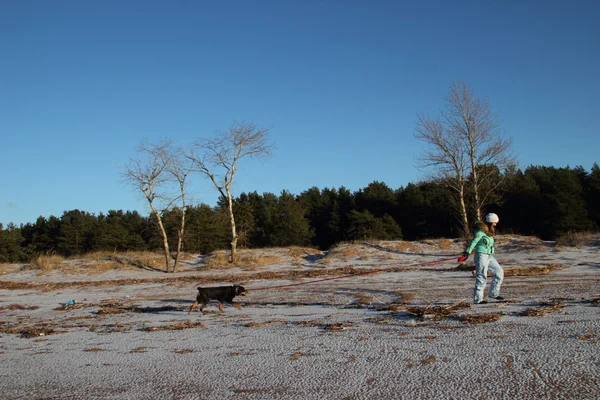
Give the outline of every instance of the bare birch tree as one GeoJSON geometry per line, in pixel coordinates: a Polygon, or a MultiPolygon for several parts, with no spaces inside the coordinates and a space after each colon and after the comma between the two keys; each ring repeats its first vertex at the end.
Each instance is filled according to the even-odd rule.
{"type": "Polygon", "coordinates": [[[189,175],[192,171],[192,166],[187,158],[184,157],[184,152],[181,148],[176,150],[164,152],[165,156],[169,158],[167,166],[168,172],[177,184],[179,190],[179,194],[178,198],[180,203],[180,207],[181,213],[179,226],[177,230],[177,247],[176,254],[174,259],[173,272],[176,272],[180,261],[181,254],[185,230],[187,206],[186,199],[186,181],[189,175]]]}
{"type": "Polygon", "coordinates": [[[514,165],[515,159],[511,152],[512,140],[502,134],[498,117],[492,114],[488,99],[479,99],[475,97],[472,90],[464,83],[453,83],[445,96],[446,110],[441,111],[441,118],[433,120],[425,116],[419,115],[415,134],[416,138],[431,145],[418,159],[419,167],[430,169],[432,177],[444,179],[457,194],[461,224],[463,225],[463,232],[469,232],[469,221],[466,197],[468,192],[472,194],[474,211],[477,219],[481,220],[485,207],[492,201],[497,201],[496,193],[505,181],[499,177],[498,172],[502,172],[514,165]]]}
{"type": "Polygon", "coordinates": [[[169,171],[175,156],[170,140],[164,139],[158,144],[151,144],[143,140],[138,149],[139,158],[130,159],[126,166],[122,168],[122,174],[123,182],[133,188],[134,191],[140,191],[144,196],[148,203],[152,213],[156,218],[160,235],[162,239],[165,258],[165,269],[167,273],[171,272],[170,268],[171,260],[169,248],[168,237],[163,223],[162,214],[159,210],[159,204],[172,203],[172,199],[170,199],[165,194],[171,178],[169,171]]]}
{"type": "Polygon", "coordinates": [[[259,128],[253,123],[238,123],[234,122],[227,131],[218,131],[214,137],[209,139],[199,139],[192,147],[187,156],[195,166],[195,170],[207,177],[213,184],[227,204],[231,227],[231,250],[230,263],[236,263],[236,250],[238,238],[233,209],[233,203],[232,188],[237,170],[239,161],[245,158],[254,159],[266,159],[272,155],[273,144],[268,142],[269,128],[259,128]]]}
{"type": "Polygon", "coordinates": [[[456,192],[458,203],[458,211],[463,228],[464,233],[469,226],[467,205],[465,197],[466,193],[466,182],[468,175],[467,161],[465,156],[463,144],[459,137],[451,134],[440,120],[433,120],[421,115],[419,115],[415,136],[418,139],[431,144],[431,148],[424,151],[418,160],[418,164],[421,168],[432,169],[433,171],[429,177],[432,179],[440,179],[456,192]]]}
{"type": "Polygon", "coordinates": [[[445,116],[451,134],[460,138],[464,142],[469,164],[471,182],[475,213],[478,220],[482,220],[485,206],[489,204],[489,200],[498,200],[495,196],[497,189],[505,183],[504,179],[492,181],[493,177],[497,176],[497,171],[503,172],[514,165],[516,160],[511,151],[512,139],[501,132],[500,128],[501,122],[497,116],[492,114],[489,99],[477,99],[472,90],[464,83],[453,83],[446,97],[448,107],[445,116]]]}

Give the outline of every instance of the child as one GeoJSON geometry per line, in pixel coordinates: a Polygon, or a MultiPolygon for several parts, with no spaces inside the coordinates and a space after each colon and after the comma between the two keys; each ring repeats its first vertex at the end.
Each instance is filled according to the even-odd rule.
{"type": "Polygon", "coordinates": [[[505,299],[499,295],[501,285],[503,281],[504,271],[493,256],[494,252],[494,238],[496,225],[499,221],[499,217],[495,213],[490,213],[485,216],[485,222],[478,221],[475,226],[475,236],[463,254],[457,261],[464,262],[474,250],[475,252],[474,260],[476,268],[476,279],[474,293],[474,304],[484,304],[488,302],[483,301],[488,269],[494,274],[489,291],[489,297],[501,301],[505,299]]]}

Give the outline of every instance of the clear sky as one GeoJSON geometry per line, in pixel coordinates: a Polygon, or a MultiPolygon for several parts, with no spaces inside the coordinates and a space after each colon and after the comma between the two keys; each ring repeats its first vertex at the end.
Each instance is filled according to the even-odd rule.
{"type": "MultiPolygon", "coordinates": [[[[424,178],[414,164],[424,145],[413,138],[418,113],[437,116],[444,105],[443,98],[453,81],[465,81],[478,97],[489,98],[493,111],[501,117],[503,130],[513,138],[521,169],[531,165],[584,167],[588,171],[600,158],[600,2],[592,0],[539,1],[525,0],[422,1],[382,0],[162,1],[143,0],[68,1],[0,0],[0,224],[36,222],[37,217],[61,216],[65,210],[78,209],[96,214],[119,209],[150,213],[144,201],[121,182],[120,167],[136,154],[137,146],[144,138],[154,143],[167,136],[181,146],[226,129],[235,121],[251,121],[271,129],[270,138],[278,145],[270,161],[242,163],[233,195],[243,192],[300,193],[314,186],[358,190],[378,180],[395,189],[424,178]]],[[[196,176],[191,187],[195,201],[214,205],[218,194],[208,182],[196,176]]]]}

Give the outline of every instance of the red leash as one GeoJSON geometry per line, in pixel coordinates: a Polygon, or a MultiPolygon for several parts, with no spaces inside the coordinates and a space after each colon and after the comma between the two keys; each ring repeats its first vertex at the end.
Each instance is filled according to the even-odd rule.
{"type": "MultiPolygon", "coordinates": [[[[256,291],[257,290],[264,290],[278,288],[282,288],[298,286],[303,285],[316,283],[325,281],[341,279],[363,275],[373,274],[383,272],[387,272],[384,270],[377,270],[373,271],[361,272],[358,273],[326,278],[305,282],[283,285],[266,287],[250,288],[248,290],[256,291]]],[[[452,260],[456,260],[456,256],[451,258],[440,259],[434,261],[415,264],[409,266],[417,266],[440,263],[452,260]]]]}

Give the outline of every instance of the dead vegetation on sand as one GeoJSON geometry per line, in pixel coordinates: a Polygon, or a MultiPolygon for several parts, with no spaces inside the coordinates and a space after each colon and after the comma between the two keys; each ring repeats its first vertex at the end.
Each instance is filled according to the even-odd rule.
{"type": "Polygon", "coordinates": [[[552,301],[550,302],[540,303],[538,307],[532,307],[518,313],[518,315],[523,316],[529,316],[536,317],[543,316],[550,313],[560,311],[564,309],[564,303],[561,301],[552,301]]]}
{"type": "Polygon", "coordinates": [[[37,324],[20,324],[16,326],[0,326],[0,333],[5,334],[13,334],[17,335],[22,338],[31,338],[50,335],[66,333],[66,331],[55,330],[54,328],[47,324],[35,323],[37,324]]]}
{"type": "Polygon", "coordinates": [[[278,264],[282,262],[281,256],[272,254],[265,250],[259,250],[255,251],[249,250],[242,250],[237,253],[236,262],[232,264],[230,261],[230,256],[229,252],[223,251],[215,251],[205,259],[206,269],[213,270],[217,270],[228,269],[234,267],[238,267],[243,270],[250,271],[255,270],[259,267],[262,266],[278,264]]]}
{"type": "Polygon", "coordinates": [[[494,322],[498,321],[503,314],[497,313],[467,314],[458,315],[457,313],[461,310],[470,309],[471,305],[463,301],[447,306],[433,306],[429,305],[421,307],[406,307],[405,310],[410,315],[422,319],[437,321],[445,319],[455,319],[464,323],[475,324],[494,322]]]}
{"type": "MultiPolygon", "coordinates": [[[[35,270],[42,274],[57,271],[72,274],[86,274],[91,275],[103,273],[107,271],[119,269],[132,270],[140,269],[153,270],[163,270],[165,261],[164,254],[157,252],[129,251],[120,253],[104,251],[99,251],[71,257],[65,257],[51,253],[39,255],[22,268],[35,270]]],[[[183,253],[180,260],[186,260],[193,259],[194,255],[183,253]]]]}
{"type": "Polygon", "coordinates": [[[141,328],[140,331],[150,332],[165,331],[172,331],[188,329],[197,328],[205,328],[204,324],[200,322],[194,322],[187,320],[168,325],[164,325],[147,327],[141,328]]]}
{"type": "Polygon", "coordinates": [[[498,321],[502,315],[495,313],[486,313],[482,314],[477,314],[473,315],[467,314],[458,316],[457,319],[463,322],[473,324],[485,323],[498,321]]]}
{"type": "Polygon", "coordinates": [[[461,301],[448,306],[433,306],[429,305],[420,307],[416,306],[406,307],[406,312],[410,315],[425,319],[438,320],[450,317],[453,314],[458,310],[472,307],[468,303],[461,301]]]}
{"type": "MultiPolygon", "coordinates": [[[[562,264],[549,264],[547,265],[534,266],[522,267],[509,267],[503,268],[504,272],[504,277],[529,276],[546,275],[553,271],[567,268],[567,266],[562,264]]],[[[471,271],[473,277],[475,277],[475,266],[472,264],[468,264],[462,263],[453,269],[460,271],[471,271]]],[[[488,272],[488,277],[493,277],[493,273],[488,272]]]]}

